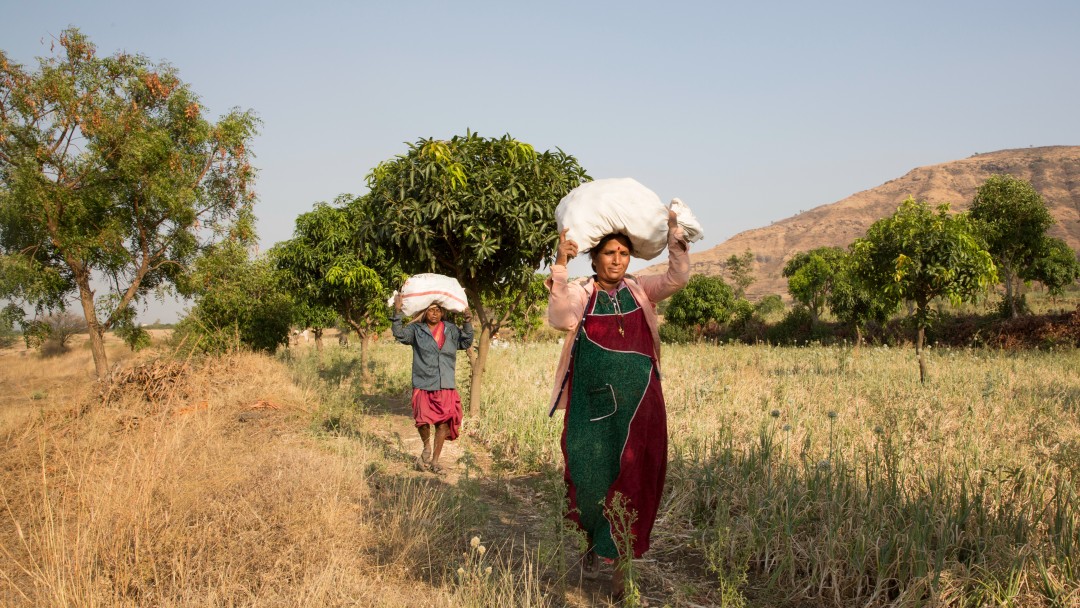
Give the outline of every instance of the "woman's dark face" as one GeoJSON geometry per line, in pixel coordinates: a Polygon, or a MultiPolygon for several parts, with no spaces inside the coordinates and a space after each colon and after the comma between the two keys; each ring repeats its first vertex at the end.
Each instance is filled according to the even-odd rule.
{"type": "Polygon", "coordinates": [[[612,238],[603,243],[593,259],[593,265],[599,279],[605,283],[616,284],[622,280],[626,272],[630,260],[631,250],[618,238],[612,238]]]}
{"type": "Polygon", "coordinates": [[[443,316],[443,310],[437,305],[430,305],[426,311],[425,315],[425,319],[429,324],[434,325],[440,322],[443,316]]]}

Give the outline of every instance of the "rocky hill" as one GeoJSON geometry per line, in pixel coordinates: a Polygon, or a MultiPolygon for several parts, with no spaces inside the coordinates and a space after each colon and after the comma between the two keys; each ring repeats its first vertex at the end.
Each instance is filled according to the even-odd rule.
{"type": "MultiPolygon", "coordinates": [[[[1007,174],[1029,181],[1044,198],[1056,223],[1050,230],[1051,235],[1063,239],[1075,250],[1080,250],[1080,146],[1054,146],[1000,151],[975,155],[969,158],[915,169],[903,176],[834,203],[820,206],[767,226],[743,232],[712,248],[691,254],[692,273],[723,276],[723,261],[733,254],[739,254],[749,249],[755,256],[755,282],[747,292],[751,300],[767,294],[780,294],[787,297],[786,281],[781,275],[783,266],[795,253],[823,246],[846,247],[862,235],[874,221],[892,214],[900,203],[908,197],[934,204],[949,202],[953,210],[962,211],[968,208],[978,187],[992,174],[1007,174]]],[[[665,271],[666,263],[642,269],[638,274],[650,274],[665,271]]]]}

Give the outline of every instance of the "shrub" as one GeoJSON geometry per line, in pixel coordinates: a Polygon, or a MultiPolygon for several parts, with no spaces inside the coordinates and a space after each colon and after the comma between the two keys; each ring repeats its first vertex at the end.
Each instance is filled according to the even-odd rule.
{"type": "Polygon", "coordinates": [[[765,296],[755,304],[755,309],[758,315],[762,317],[767,317],[783,313],[785,309],[785,305],[780,295],[775,294],[771,294],[765,296]]]}
{"type": "Polygon", "coordinates": [[[696,338],[694,331],[689,328],[671,324],[672,323],[664,323],[659,328],[659,335],[662,343],[669,344],[685,344],[695,342],[696,338]]]}
{"type": "Polygon", "coordinates": [[[767,341],[778,344],[791,344],[809,341],[813,335],[813,320],[811,312],[807,307],[800,304],[793,307],[780,322],[770,328],[767,333],[767,341]]]}

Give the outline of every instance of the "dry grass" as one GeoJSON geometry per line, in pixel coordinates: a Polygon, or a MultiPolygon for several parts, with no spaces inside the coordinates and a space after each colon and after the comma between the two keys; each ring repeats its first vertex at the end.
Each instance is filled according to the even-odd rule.
{"type": "MultiPolygon", "coordinates": [[[[931,350],[930,385],[921,387],[910,349],[778,348],[740,346],[673,346],[665,349],[665,382],[672,461],[650,561],[642,569],[647,587],[668,587],[676,602],[769,605],[963,605],[1080,606],[1080,571],[1076,567],[1080,538],[1080,483],[1073,473],[1080,465],[1080,358],[1074,350],[1012,353],[981,350],[931,350]],[[714,580],[705,586],[684,574],[695,565],[709,564],[714,580]]],[[[527,469],[556,458],[560,423],[543,417],[555,346],[521,347],[495,360],[484,416],[473,427],[518,466],[527,469]]]]}
{"type": "Polygon", "coordinates": [[[315,441],[307,431],[319,406],[316,392],[296,386],[283,365],[260,355],[240,355],[193,365],[185,383],[192,402],[150,403],[136,390],[110,407],[94,406],[78,414],[94,395],[85,388],[85,361],[75,352],[65,359],[5,366],[4,381],[47,394],[28,405],[18,405],[18,395],[5,403],[0,466],[4,476],[0,498],[0,604],[15,606],[122,606],[167,605],[294,606],[429,605],[418,598],[441,596],[429,581],[440,581],[431,559],[432,548],[447,542],[442,502],[431,487],[401,479],[374,480],[369,463],[382,459],[381,447],[333,437],[315,441]]]}
{"type": "MultiPolygon", "coordinates": [[[[316,354],[307,344],[278,359],[242,353],[221,359],[170,361],[161,349],[135,356],[110,340],[110,361],[117,366],[103,405],[88,351],[78,346],[64,356],[45,359],[11,350],[0,352],[5,361],[0,380],[11,388],[0,399],[0,606],[547,606],[532,552],[526,548],[493,550],[484,559],[466,558],[476,498],[404,469],[393,449],[367,430],[364,389],[352,386],[353,359],[316,354]]],[[[376,389],[397,394],[408,376],[400,348],[376,351],[376,389]]]]}
{"type": "MultiPolygon", "coordinates": [[[[380,343],[372,351],[373,382],[359,386],[355,350],[295,349],[277,359],[248,354],[190,363],[175,387],[150,400],[136,385],[117,392],[108,406],[97,405],[89,354],[78,349],[58,359],[42,360],[2,352],[0,410],[0,604],[16,606],[499,606],[596,605],[604,600],[575,587],[575,538],[560,525],[559,420],[545,417],[557,344],[518,345],[492,352],[482,413],[465,417],[464,432],[488,451],[466,446],[466,475],[452,487],[408,471],[408,456],[373,432],[373,420],[386,421],[385,400],[400,400],[408,385],[409,349],[380,343]],[[467,540],[481,531],[487,551],[480,554],[467,540]]],[[[1078,483],[1072,472],[1080,466],[1080,361],[1075,351],[1009,353],[983,350],[930,350],[932,382],[921,387],[910,349],[791,348],[686,346],[665,348],[665,380],[672,459],[665,497],[648,559],[635,565],[642,591],[653,605],[841,606],[1080,606],[1078,483]]],[[[134,357],[114,347],[111,360],[129,368],[153,362],[160,352],[134,357]]]]}

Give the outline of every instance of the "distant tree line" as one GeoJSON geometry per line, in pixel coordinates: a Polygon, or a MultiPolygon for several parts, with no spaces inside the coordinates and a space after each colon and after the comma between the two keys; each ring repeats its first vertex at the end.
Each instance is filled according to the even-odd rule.
{"type": "MultiPolygon", "coordinates": [[[[361,347],[361,374],[369,373],[367,350],[372,339],[389,326],[387,299],[409,273],[434,272],[457,278],[469,296],[481,332],[472,352],[470,408],[478,408],[490,341],[504,326],[527,332],[539,326],[546,294],[538,268],[551,263],[557,236],[553,209],[566,192],[591,179],[575,158],[560,150],[540,152],[508,135],[489,139],[470,132],[444,140],[424,137],[366,173],[367,195],[340,194],[332,203],[318,202],[297,217],[292,238],[257,254],[250,145],[260,123],[252,111],[232,110],[215,122],[207,118],[197,96],[170,66],[125,53],[99,58],[93,44],[76,29],[68,29],[58,39],[60,51],[29,72],[0,52],[0,296],[16,303],[0,313],[0,344],[10,343],[17,334],[40,340],[57,325],[45,321],[78,300],[99,378],[109,375],[102,335],[110,329],[135,350],[150,343],[147,329],[135,321],[138,304],[169,291],[193,300],[194,305],[174,329],[177,350],[218,353],[243,347],[271,352],[288,343],[291,328],[310,328],[320,349],[325,328],[340,327],[355,335],[361,347]],[[20,304],[36,311],[28,319],[20,304]]],[[[1040,196],[1026,182],[995,175],[980,188],[969,213],[956,214],[910,199],[847,248],[822,248],[796,254],[784,268],[791,296],[799,305],[774,327],[777,332],[805,317],[813,327],[826,311],[858,332],[910,305],[920,359],[934,301],[968,302],[999,282],[1005,284],[1004,310],[1014,317],[1026,311],[1022,282],[1039,281],[1055,292],[1076,281],[1080,271],[1076,256],[1062,241],[1045,236],[1052,221],[1040,196]]],[[[764,318],[784,312],[779,295],[749,303],[744,294],[754,280],[752,251],[725,260],[727,278],[696,276],[663,307],[665,340],[699,340],[729,332],[764,332],[764,318]]]]}
{"type": "MultiPolygon", "coordinates": [[[[1043,284],[1051,295],[1059,295],[1080,277],[1080,261],[1064,241],[1046,235],[1053,221],[1041,196],[1026,182],[1008,175],[993,175],[980,186],[968,212],[951,214],[947,203],[936,207],[910,198],[902,203],[893,215],[876,222],[847,248],[823,247],[794,254],[781,271],[788,281],[788,292],[797,305],[775,328],[778,338],[793,325],[817,327],[825,310],[841,323],[853,329],[858,344],[867,323],[883,323],[905,307],[909,308],[921,378],[926,379],[924,351],[926,333],[936,314],[935,302],[945,301],[955,306],[985,296],[995,284],[1005,287],[999,313],[1012,319],[1029,311],[1021,285],[1035,280],[1043,284]]],[[[695,276],[686,290],[672,298],[664,313],[668,328],[661,333],[672,341],[698,339],[726,324],[729,332],[736,334],[754,318],[746,313],[751,309],[721,277],[695,276]]]]}

